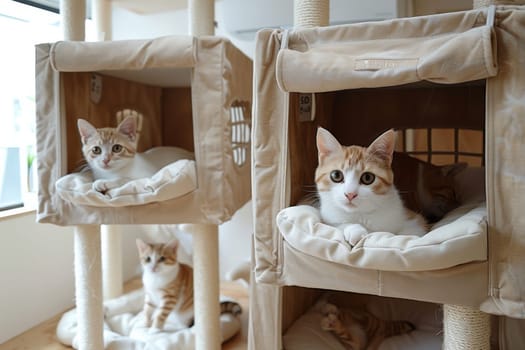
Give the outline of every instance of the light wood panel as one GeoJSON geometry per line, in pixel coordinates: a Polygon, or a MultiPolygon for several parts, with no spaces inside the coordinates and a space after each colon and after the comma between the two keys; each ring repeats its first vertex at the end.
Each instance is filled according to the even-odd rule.
{"type": "Polygon", "coordinates": [[[162,134],[162,125],[161,102],[162,88],[133,82],[118,78],[97,74],[102,80],[100,100],[93,98],[91,94],[91,88],[94,81],[94,74],[87,72],[61,73],[61,81],[63,94],[61,99],[64,103],[66,123],[65,128],[66,142],[68,154],[68,172],[74,171],[82,162],[81,143],[77,127],[77,118],[85,118],[96,127],[113,127],[117,125],[116,116],[117,112],[124,109],[132,109],[142,114],[144,118],[142,130],[139,141],[139,151],[143,151],[152,147],[163,145],[162,134]]]}
{"type": "Polygon", "coordinates": [[[191,98],[191,88],[187,87],[181,88],[167,88],[162,91],[162,134],[165,146],[177,146],[192,151],[194,150],[193,127],[192,101],[191,98]]]}
{"type": "Polygon", "coordinates": [[[333,107],[334,93],[323,93],[315,94],[315,119],[312,121],[300,121],[299,102],[299,94],[293,93],[290,97],[289,128],[289,144],[291,168],[291,203],[295,204],[304,196],[315,190],[314,181],[314,171],[317,166],[318,161],[316,141],[317,128],[321,126],[328,129],[332,129],[333,121],[333,107]]]}

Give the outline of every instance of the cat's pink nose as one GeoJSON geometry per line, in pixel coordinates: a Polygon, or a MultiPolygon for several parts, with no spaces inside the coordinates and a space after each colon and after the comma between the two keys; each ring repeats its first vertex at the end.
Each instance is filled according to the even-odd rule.
{"type": "Polygon", "coordinates": [[[349,202],[350,200],[350,203],[353,199],[357,197],[357,193],[345,193],[345,195],[349,202]]]}
{"type": "Polygon", "coordinates": [[[103,159],[103,161],[104,165],[108,165],[108,164],[110,161],[110,159],[108,158],[107,158],[103,159]]]}

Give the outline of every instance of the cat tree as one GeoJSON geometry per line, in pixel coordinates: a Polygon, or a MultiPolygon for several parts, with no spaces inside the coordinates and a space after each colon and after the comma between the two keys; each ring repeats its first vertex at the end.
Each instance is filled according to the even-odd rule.
{"type": "MultiPolygon", "coordinates": [[[[75,279],[79,349],[103,349],[103,279],[106,297],[113,297],[121,293],[122,284],[119,224],[186,223],[185,230],[193,234],[193,247],[196,349],[220,349],[221,339],[219,319],[218,224],[228,220],[250,197],[249,141],[251,86],[251,62],[225,39],[214,38],[214,1],[189,1],[190,37],[170,37],[141,41],[84,43],[85,1],[60,1],[65,43],[37,46],[37,123],[40,191],[37,221],[63,225],[75,225],[75,279]],[[79,144],[72,126],[81,113],[98,111],[100,115],[87,115],[96,119],[98,125],[115,125],[115,106],[139,109],[149,123],[141,135],[143,149],[158,145],[178,146],[195,151],[194,187],[180,196],[161,202],[153,201],[145,205],[116,207],[99,207],[69,202],[57,194],[56,182],[61,176],[72,172],[79,155],[79,144]],[[84,90],[97,75],[103,82],[102,95],[113,93],[112,103],[93,101],[93,91],[84,90]],[[175,85],[179,79],[191,81],[191,88],[175,85]]],[[[93,9],[99,39],[110,39],[109,2],[100,0],[95,2],[93,9]]]]}
{"type": "Polygon", "coordinates": [[[517,96],[523,96],[523,72],[519,58],[525,54],[515,43],[523,40],[525,8],[514,5],[485,7],[492,2],[476,2],[473,11],[322,28],[327,22],[328,1],[295,1],[296,24],[293,30],[265,30],[258,33],[255,63],[255,96],[253,186],[255,229],[253,269],[255,273],[250,296],[250,310],[264,310],[258,314],[251,313],[249,349],[283,348],[282,335],[313,303],[321,293],[319,288],[427,301],[444,305],[444,349],[489,349],[490,314],[523,318],[522,279],[523,261],[514,257],[524,254],[516,193],[523,190],[523,168],[516,164],[522,143],[520,115],[523,111],[523,103],[517,96]],[[403,130],[443,128],[478,130],[486,135],[480,151],[484,158],[487,180],[486,211],[483,203],[448,218],[439,232],[450,236],[450,240],[427,242],[427,250],[418,252],[416,240],[407,245],[374,245],[373,235],[352,251],[343,241],[334,241],[337,231],[325,236],[328,229],[317,220],[293,207],[312,183],[316,164],[315,131],[317,124],[335,130],[343,144],[367,144],[382,131],[392,127],[403,130]],[[452,234],[466,219],[475,221],[468,236],[463,228],[452,234]],[[446,85],[432,85],[416,82],[424,80],[446,85]],[[316,101],[305,107],[302,101],[316,101]],[[456,257],[451,252],[461,246],[456,257]],[[381,108],[381,104],[391,104],[389,108],[381,108]],[[419,100],[428,105],[419,107],[419,100]],[[460,95],[459,103],[452,100],[460,95]]]}

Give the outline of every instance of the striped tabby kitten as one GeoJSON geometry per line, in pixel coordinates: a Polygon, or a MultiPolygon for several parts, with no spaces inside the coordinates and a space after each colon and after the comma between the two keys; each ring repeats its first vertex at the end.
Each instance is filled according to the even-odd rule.
{"type": "Polygon", "coordinates": [[[327,303],[322,308],[323,317],[321,321],[321,328],[326,331],[330,331],[344,346],[347,350],[373,350],[378,348],[384,339],[393,336],[411,332],[415,327],[410,322],[401,320],[389,321],[380,319],[369,312],[364,310],[360,310],[340,309],[333,304],[327,303]]]}
{"type": "Polygon", "coordinates": [[[397,234],[416,235],[420,236],[426,233],[426,227],[423,217],[405,208],[393,181],[393,173],[391,165],[395,143],[395,134],[392,129],[380,135],[369,147],[351,146],[342,146],[332,134],[323,128],[319,128],[317,134],[318,157],[319,163],[315,173],[315,180],[319,196],[321,217],[324,222],[330,225],[339,227],[343,231],[345,238],[350,244],[354,245],[363,237],[370,232],[382,231],[397,234]]]}
{"type": "Polygon", "coordinates": [[[138,135],[136,115],[130,114],[115,128],[109,127],[97,128],[84,119],[78,119],[78,129],[81,137],[83,154],[92,172],[94,181],[93,190],[103,193],[120,186],[132,180],[151,177],[159,170],[166,165],[182,158],[194,158],[191,153],[175,147],[155,147],[143,153],[137,152],[138,135]]]}
{"type": "MultiPolygon", "coordinates": [[[[138,239],[136,241],[143,270],[142,279],[145,291],[144,314],[147,327],[153,332],[164,330],[165,321],[169,319],[169,323],[177,325],[175,329],[182,329],[192,326],[194,321],[193,294],[193,270],[191,266],[179,262],[177,258],[178,241],[174,240],[164,244],[150,244],[138,239]]],[[[220,308],[220,314],[230,313],[237,316],[243,312],[240,305],[233,301],[221,301],[220,308]]]]}
{"type": "Polygon", "coordinates": [[[163,330],[166,321],[169,315],[171,324],[172,319],[181,329],[189,327],[193,322],[193,270],[190,266],[180,263],[177,259],[177,255],[178,241],[174,240],[165,244],[149,244],[137,238],[136,242],[143,269],[143,274],[142,279],[145,292],[144,314],[147,327],[152,327],[153,331],[163,330]]]}

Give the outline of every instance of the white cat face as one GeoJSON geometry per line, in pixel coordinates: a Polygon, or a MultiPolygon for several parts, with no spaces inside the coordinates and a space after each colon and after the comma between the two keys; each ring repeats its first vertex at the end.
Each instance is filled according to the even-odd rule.
{"type": "Polygon", "coordinates": [[[319,165],[316,170],[315,179],[319,195],[323,219],[332,222],[344,222],[348,219],[345,214],[366,214],[371,213],[382,207],[386,197],[393,187],[393,174],[390,166],[394,140],[393,131],[385,133],[377,139],[367,148],[358,146],[342,146],[333,135],[324,129],[319,128],[317,138],[319,165]]]}
{"type": "Polygon", "coordinates": [[[322,203],[331,202],[336,207],[345,212],[352,213],[368,213],[373,211],[381,202],[383,195],[374,191],[374,182],[380,181],[374,173],[369,170],[360,168],[348,168],[343,170],[335,169],[330,172],[331,183],[326,190],[320,192],[321,199],[322,203]]]}
{"type": "Polygon", "coordinates": [[[126,153],[129,153],[125,151],[124,146],[118,143],[104,142],[102,140],[89,148],[87,161],[92,168],[94,168],[106,171],[118,171],[130,165],[134,158],[126,153]]]}
{"type": "Polygon", "coordinates": [[[82,150],[86,160],[94,172],[107,174],[112,173],[116,176],[121,175],[117,172],[132,165],[137,148],[136,121],[134,117],[128,117],[119,124],[117,128],[102,128],[98,129],[84,119],[78,119],[78,127],[82,142],[82,150]]]}
{"type": "Polygon", "coordinates": [[[175,241],[165,244],[148,244],[137,238],[137,245],[139,252],[141,263],[145,273],[160,275],[169,274],[177,270],[179,267],[177,260],[177,242],[175,241]]]}
{"type": "Polygon", "coordinates": [[[171,264],[167,264],[165,256],[154,251],[151,253],[146,255],[143,259],[143,267],[145,272],[156,274],[164,274],[174,270],[177,268],[177,265],[171,264]]]}

